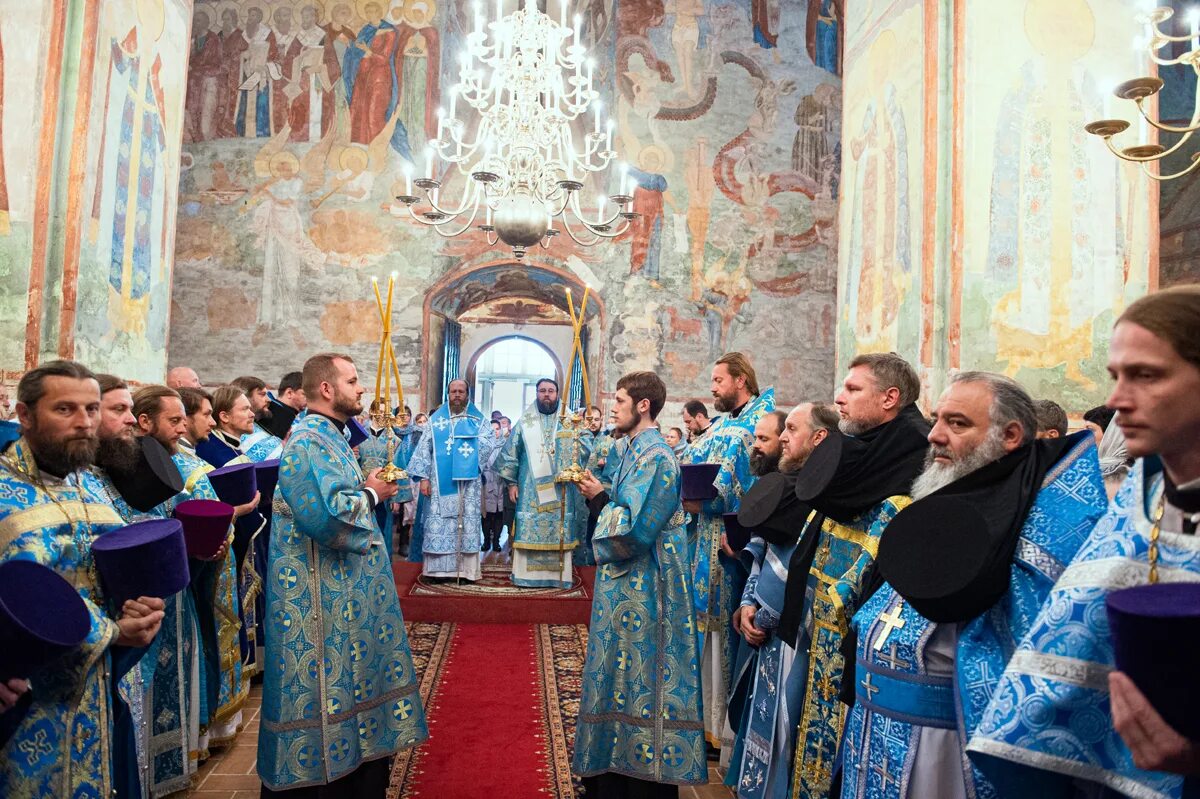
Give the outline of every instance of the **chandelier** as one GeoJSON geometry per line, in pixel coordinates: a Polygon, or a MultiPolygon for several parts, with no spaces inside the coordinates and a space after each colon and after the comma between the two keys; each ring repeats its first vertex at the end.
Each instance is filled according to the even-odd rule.
{"type": "Polygon", "coordinates": [[[586,246],[623,234],[638,214],[632,211],[627,167],[622,166],[618,193],[597,197],[595,214],[586,215],[580,204],[586,175],[606,171],[616,158],[612,146],[615,123],[603,116],[600,95],[593,87],[594,62],[580,41],[581,16],[575,14],[573,29],[566,26],[567,0],[563,0],[557,24],[529,0],[513,13],[503,16],[503,0],[496,0],[495,20],[486,24],[479,5],[474,6],[474,28],[460,57],[459,83],[449,89],[449,107],[438,109],[438,135],[426,148],[424,177],[413,179],[411,165],[405,165],[405,193],[395,199],[407,206],[410,216],[446,237],[460,236],[474,226],[483,231],[490,246],[502,240],[519,260],[534,245],[545,247],[560,231],[554,221],[578,244],[586,246]],[[437,176],[437,160],[469,177],[458,203],[441,198],[442,181],[437,176]],[[461,105],[467,110],[463,118],[457,116],[461,105]],[[422,199],[428,204],[428,210],[419,210],[422,199]],[[413,187],[423,191],[423,198],[414,194],[413,187]]]}
{"type": "Polygon", "coordinates": [[[1140,50],[1144,45],[1152,62],[1159,66],[1190,65],[1198,76],[1193,115],[1187,125],[1182,126],[1166,124],[1151,117],[1146,110],[1145,101],[1159,93],[1164,85],[1163,79],[1152,76],[1138,77],[1119,84],[1114,90],[1115,97],[1135,102],[1140,116],[1158,131],[1181,135],[1178,141],[1169,148],[1157,143],[1146,143],[1118,148],[1111,139],[1129,128],[1129,123],[1121,119],[1106,119],[1090,123],[1084,129],[1089,133],[1102,137],[1110,151],[1123,160],[1139,163],[1147,176],[1160,181],[1175,179],[1194,171],[1200,163],[1200,151],[1192,153],[1189,165],[1173,173],[1163,175],[1150,168],[1150,164],[1161,160],[1180,150],[1200,126],[1200,11],[1194,10],[1189,13],[1190,32],[1186,35],[1173,35],[1162,32],[1160,25],[1174,16],[1174,9],[1158,6],[1137,20],[1146,27],[1145,40],[1135,44],[1140,50]],[[1163,58],[1157,52],[1166,46],[1178,42],[1189,42],[1189,50],[1176,58],[1163,58]]]}

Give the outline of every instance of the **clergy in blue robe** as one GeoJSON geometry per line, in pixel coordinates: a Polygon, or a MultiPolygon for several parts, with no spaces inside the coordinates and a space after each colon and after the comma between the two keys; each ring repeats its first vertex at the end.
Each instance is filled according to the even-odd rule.
{"type": "Polygon", "coordinates": [[[722,550],[723,514],[738,512],[742,496],[755,481],[749,463],[755,427],[762,416],[775,409],[773,387],[760,391],[754,369],[741,352],[722,355],[712,370],[712,384],[716,407],[727,415],[714,424],[701,443],[686,450],[681,462],[718,464],[721,468],[715,481],[717,496],[709,501],[685,503],[685,510],[693,516],[689,537],[693,541],[692,570],[696,611],[702,649],[702,680],[705,714],[705,731],[710,744],[723,750],[722,760],[727,763],[734,733],[727,721],[727,705],[736,648],[731,627],[732,612],[741,594],[744,575],[734,553],[722,550]]]}
{"type": "Polygon", "coordinates": [[[323,354],[308,359],[303,370],[308,413],[293,429],[285,445],[273,513],[269,566],[265,576],[269,626],[267,636],[257,771],[264,783],[264,795],[317,784],[350,797],[384,797],[391,758],[397,751],[417,745],[429,737],[389,559],[373,515],[374,504],[393,498],[398,487],[363,473],[344,433],[345,420],[362,412],[362,389],[353,363],[347,356],[323,354]]]}
{"type": "Polygon", "coordinates": [[[652,423],[666,399],[666,388],[656,374],[638,371],[618,380],[614,404],[617,426],[630,439],[619,460],[611,492],[606,492],[590,472],[578,488],[592,505],[602,506],[593,541],[598,566],[572,767],[593,799],[677,795],[676,785],[707,783],[707,765],[703,732],[695,616],[692,607],[683,512],[680,506],[679,469],[674,455],[652,423]]]}
{"type": "Polygon", "coordinates": [[[161,610],[156,610],[134,640],[122,637],[122,626],[109,613],[91,553],[92,540],[125,524],[115,510],[82,486],[78,472],[89,465],[94,454],[100,397],[99,387],[91,372],[76,362],[55,361],[25,373],[17,389],[17,410],[25,437],[9,445],[0,456],[0,562],[17,559],[33,560],[54,570],[78,589],[88,609],[91,623],[87,638],[78,648],[27,677],[34,693],[32,705],[0,752],[0,796],[15,799],[41,799],[45,797],[110,796],[114,786],[111,754],[113,701],[108,675],[113,666],[113,644],[135,647],[149,645],[162,620],[161,610]]]}
{"type": "Polygon", "coordinates": [[[253,376],[242,376],[231,381],[230,385],[240,388],[246,394],[254,419],[251,429],[244,431],[240,438],[240,449],[251,461],[257,463],[262,461],[279,459],[282,451],[282,438],[269,430],[270,397],[267,391],[265,381],[253,376]]]}
{"type": "MultiPolygon", "coordinates": [[[[777,634],[784,603],[789,566],[809,509],[796,500],[795,504],[773,510],[739,555],[749,574],[734,624],[746,641],[740,649],[729,704],[731,726],[735,726],[735,747],[726,781],[742,797],[785,799],[790,792],[792,759],[803,689],[804,670],[793,669],[796,656],[794,645],[777,634]]],[[[804,402],[787,415],[780,439],[781,453],[779,472],[795,475],[818,444],[837,426],[838,416],[829,406],[804,402]]]]}
{"type": "Polygon", "coordinates": [[[885,529],[878,565],[884,584],[854,617],[857,644],[853,709],[849,715],[844,745],[842,796],[880,798],[914,796],[959,797],[1070,796],[1045,784],[1030,783],[1023,789],[990,780],[971,766],[964,752],[1008,659],[1065,564],[1070,561],[1107,502],[1093,438],[1086,433],[1069,439],[1033,440],[1038,426],[1033,401],[1021,387],[1006,377],[980,371],[957,374],[935,409],[927,467],[912,488],[916,500],[885,529]],[[926,574],[931,551],[945,559],[940,580],[926,574]],[[1003,552],[976,568],[975,552],[1003,552]]]}
{"type": "Polygon", "coordinates": [[[457,378],[449,385],[447,400],[431,417],[415,453],[409,463],[409,474],[420,482],[420,493],[428,498],[428,505],[422,522],[423,574],[434,578],[458,578],[473,581],[481,578],[480,552],[483,537],[482,520],[482,470],[486,468],[494,452],[502,442],[493,435],[491,426],[484,424],[483,414],[469,401],[466,381],[457,378]]]}
{"type": "Polygon", "coordinates": [[[586,529],[586,518],[579,518],[578,507],[570,495],[565,494],[567,487],[555,481],[556,476],[570,465],[584,466],[590,454],[589,441],[560,425],[558,387],[554,380],[545,378],[537,382],[537,399],[515,424],[499,460],[499,474],[509,485],[510,496],[516,490],[516,519],[512,536],[513,554],[512,581],[520,587],[570,587],[573,575],[573,553],[586,529]]]}
{"type": "MultiPolygon", "coordinates": [[[[1127,676],[1115,673],[1114,644],[1106,610],[1106,598],[1116,590],[1158,582],[1200,582],[1200,470],[1196,456],[1200,448],[1200,354],[1200,287],[1177,286],[1136,300],[1118,319],[1109,349],[1108,368],[1115,381],[1107,403],[1126,439],[1128,456],[1138,459],[1107,510],[1060,577],[1007,665],[967,749],[974,763],[990,777],[1001,765],[1006,776],[1014,765],[1088,785],[1092,794],[1163,798],[1196,796],[1197,747],[1162,719],[1161,699],[1151,705],[1127,676]],[[1136,698],[1150,705],[1131,716],[1136,698]],[[1129,722],[1142,734],[1129,735],[1129,722]]],[[[1141,657],[1171,659],[1191,667],[1194,641],[1185,640],[1176,652],[1145,652],[1141,657]]],[[[1181,695],[1196,688],[1193,681],[1170,686],[1181,695]]]]}

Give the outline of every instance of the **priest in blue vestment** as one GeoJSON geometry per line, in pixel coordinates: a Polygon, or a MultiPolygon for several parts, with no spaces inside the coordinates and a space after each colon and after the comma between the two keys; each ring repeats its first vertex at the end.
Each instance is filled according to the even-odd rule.
{"type": "Polygon", "coordinates": [[[409,474],[420,482],[420,493],[427,498],[428,504],[423,521],[422,545],[424,554],[422,574],[434,578],[460,578],[472,582],[481,578],[482,512],[482,472],[503,440],[494,437],[491,426],[484,424],[483,415],[468,398],[468,386],[465,380],[455,379],[448,386],[447,400],[432,415],[409,465],[409,474]]]}
{"type": "Polygon", "coordinates": [[[554,480],[561,471],[574,464],[582,468],[590,455],[590,436],[574,438],[575,431],[566,430],[560,425],[558,383],[545,377],[536,383],[537,397],[513,428],[498,461],[498,472],[508,485],[509,498],[516,504],[515,529],[510,532],[513,556],[511,579],[515,585],[526,587],[570,587],[573,580],[573,553],[586,530],[586,519],[580,518],[579,507],[564,485],[554,480]]]}
{"type": "MultiPolygon", "coordinates": [[[[1113,591],[1152,583],[1155,572],[1160,583],[1200,580],[1200,402],[1200,286],[1176,286],[1132,302],[1118,320],[1110,346],[1108,368],[1115,382],[1108,400],[1135,464],[1107,511],[1057,581],[998,682],[967,751],[984,774],[1010,774],[1017,765],[1045,780],[1056,775],[1061,782],[1084,786],[1088,796],[1121,795],[1162,799],[1193,796],[1200,787],[1200,741],[1188,740],[1164,721],[1159,707],[1153,707],[1125,674],[1114,670],[1114,644],[1104,604],[1113,591]]],[[[1194,641],[1187,640],[1175,651],[1146,652],[1144,657],[1165,660],[1192,655],[1194,641]]],[[[1195,685],[1174,685],[1182,703],[1195,685]]],[[[1194,668],[1193,661],[1182,664],[1184,672],[1194,668]]]]}
{"type": "Polygon", "coordinates": [[[680,504],[679,470],[674,454],[653,425],[666,400],[666,387],[654,372],[635,372],[618,380],[613,412],[614,422],[629,442],[619,458],[611,493],[589,472],[578,488],[592,506],[601,507],[593,541],[598,566],[572,768],[582,778],[589,799],[618,799],[678,796],[678,784],[706,784],[708,771],[703,731],[695,618],[689,583],[684,517],[680,504]]]}
{"type": "MultiPolygon", "coordinates": [[[[742,797],[785,799],[790,794],[792,757],[802,691],[801,673],[793,668],[795,648],[776,633],[784,602],[789,564],[810,509],[795,497],[793,483],[788,482],[786,497],[762,496],[754,508],[746,507],[760,492],[758,482],[745,497],[738,519],[754,511],[751,542],[738,554],[750,573],[733,623],[747,645],[738,662],[730,698],[730,724],[735,727],[735,747],[726,781],[742,797]]],[[[787,415],[779,441],[781,453],[777,468],[782,475],[795,475],[838,422],[837,412],[819,403],[802,403],[787,415]]],[[[758,427],[772,418],[767,415],[758,427]]]]}
{"type": "Polygon", "coordinates": [[[114,647],[137,651],[151,644],[163,621],[163,600],[140,598],[131,614],[131,603],[123,606],[117,619],[110,615],[91,552],[92,540],[125,525],[114,509],[81,485],[80,472],[90,466],[96,453],[100,392],[95,376],[83,365],[70,361],[52,361],[25,373],[17,388],[17,412],[23,435],[0,454],[0,562],[29,559],[50,568],[77,588],[87,607],[91,625],[81,646],[34,673],[6,681],[0,691],[0,719],[32,687],[32,703],[5,744],[0,744],[0,795],[10,799],[41,799],[45,797],[110,796],[115,786],[111,756],[113,741],[113,698],[108,674],[113,667],[114,647]]]}
{"type": "Polygon", "coordinates": [[[1036,440],[1037,418],[1033,400],[1014,380],[984,371],[957,373],[936,406],[926,468],[913,484],[913,503],[899,513],[885,529],[876,563],[883,584],[855,615],[856,663],[846,666],[842,694],[854,697],[843,744],[842,799],[894,799],[931,796],[959,799],[970,797],[1071,796],[1041,782],[1011,782],[1002,773],[990,778],[972,767],[965,752],[1010,654],[1025,633],[1054,582],[1105,508],[1107,498],[1092,436],[1086,433],[1067,438],[1036,440]]]}
{"type": "Polygon", "coordinates": [[[395,496],[398,486],[378,480],[376,472],[364,476],[344,431],[347,420],[362,412],[362,389],[351,357],[320,353],[304,363],[303,383],[309,413],[294,427],[284,448],[273,513],[270,556],[266,574],[268,621],[257,771],[263,782],[263,796],[305,796],[305,789],[323,785],[319,795],[379,799],[386,795],[392,755],[426,740],[428,732],[389,558],[372,510],[395,496]]]}
{"type": "Polygon", "coordinates": [[[725,414],[698,443],[692,444],[679,461],[690,464],[709,463],[721,466],[714,483],[719,494],[707,502],[684,502],[684,510],[690,514],[689,543],[696,612],[701,645],[701,666],[706,735],[711,746],[722,749],[722,760],[727,762],[733,742],[733,731],[727,720],[728,693],[732,675],[735,651],[731,621],[735,603],[741,595],[742,580],[734,577],[742,568],[724,539],[723,514],[738,512],[741,498],[754,482],[749,462],[755,427],[763,415],[775,409],[774,388],[759,389],[755,370],[743,353],[731,352],[718,359],[712,371],[712,391],[717,409],[725,414]]]}
{"type": "Polygon", "coordinates": [[[788,565],[787,584],[777,634],[795,647],[794,671],[801,695],[788,697],[800,706],[792,770],[792,795],[800,799],[823,799],[829,795],[844,723],[845,707],[838,701],[847,647],[846,635],[851,618],[869,592],[874,578],[874,562],[883,530],[895,514],[909,503],[908,493],[924,462],[929,426],[916,405],[920,390],[919,378],[912,366],[893,353],[859,355],[853,360],[836,401],[840,416],[837,431],[831,431],[797,474],[797,497],[813,508],[788,565]]]}

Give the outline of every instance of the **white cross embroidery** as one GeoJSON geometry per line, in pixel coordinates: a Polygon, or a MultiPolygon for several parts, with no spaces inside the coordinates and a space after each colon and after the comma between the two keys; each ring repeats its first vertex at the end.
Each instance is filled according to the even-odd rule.
{"type": "Polygon", "coordinates": [[[463,442],[463,443],[458,449],[459,454],[464,458],[467,458],[475,452],[474,448],[471,447],[467,442],[463,442]]]}

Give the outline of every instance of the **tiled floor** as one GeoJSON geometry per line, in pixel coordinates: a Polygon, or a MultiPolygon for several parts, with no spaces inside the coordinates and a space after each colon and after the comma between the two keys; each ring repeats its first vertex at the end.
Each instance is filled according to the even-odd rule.
{"type": "MultiPolygon", "coordinates": [[[[176,796],[194,797],[198,799],[258,799],[260,783],[255,770],[262,687],[260,682],[254,682],[243,714],[246,727],[231,747],[217,751],[200,767],[194,789],[176,796]]],[[[726,799],[733,794],[723,785],[715,767],[709,767],[710,784],[706,786],[690,786],[680,789],[680,799],[726,799]]]]}

